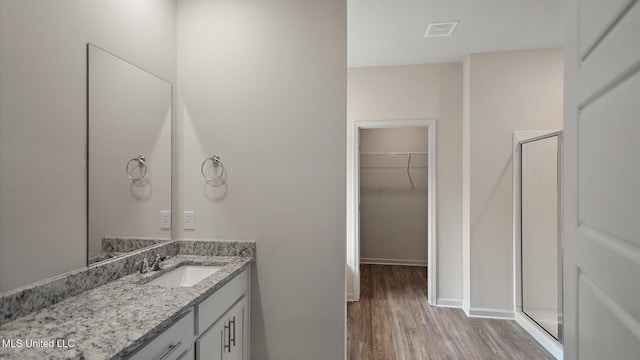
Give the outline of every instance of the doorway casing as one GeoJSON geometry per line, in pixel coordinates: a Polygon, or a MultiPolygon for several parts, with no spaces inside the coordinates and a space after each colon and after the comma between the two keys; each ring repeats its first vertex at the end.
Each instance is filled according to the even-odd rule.
{"type": "Polygon", "coordinates": [[[353,180],[347,187],[347,212],[348,216],[347,227],[347,265],[348,271],[347,276],[351,276],[352,289],[347,289],[348,301],[359,301],[360,295],[360,232],[359,215],[360,193],[359,155],[360,129],[404,128],[417,127],[428,127],[428,183],[427,194],[428,200],[427,235],[427,289],[428,301],[430,305],[436,305],[437,293],[437,275],[436,206],[436,134],[436,119],[421,119],[419,120],[394,120],[364,121],[354,122],[350,142],[348,146],[348,154],[351,159],[351,165],[347,170],[348,178],[353,180]]]}

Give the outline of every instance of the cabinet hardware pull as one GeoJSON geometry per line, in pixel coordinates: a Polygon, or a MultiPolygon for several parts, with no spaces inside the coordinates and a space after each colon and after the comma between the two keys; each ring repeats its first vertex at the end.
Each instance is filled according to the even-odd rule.
{"type": "Polygon", "coordinates": [[[224,349],[228,351],[226,352],[231,352],[231,339],[230,322],[229,322],[224,326],[224,330],[227,334],[227,340],[226,342],[223,338],[224,345],[224,349]]]}
{"type": "Polygon", "coordinates": [[[159,359],[161,360],[165,360],[169,358],[172,354],[173,353],[182,345],[182,341],[177,341],[179,342],[174,345],[169,345],[169,350],[159,359]]]}
{"type": "Polygon", "coordinates": [[[176,360],[181,360],[185,358],[188,354],[190,350],[191,349],[188,349],[184,351],[176,360]]]}
{"type": "Polygon", "coordinates": [[[230,338],[230,346],[232,342],[234,347],[235,345],[236,347],[236,327],[235,316],[233,316],[233,320],[232,320],[229,322],[233,324],[233,338],[230,338]]]}

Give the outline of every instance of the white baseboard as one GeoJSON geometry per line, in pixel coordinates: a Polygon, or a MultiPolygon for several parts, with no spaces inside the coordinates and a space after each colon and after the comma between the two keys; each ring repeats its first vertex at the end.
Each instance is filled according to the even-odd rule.
{"type": "Polygon", "coordinates": [[[347,293],[347,302],[353,302],[355,301],[354,296],[355,295],[351,292],[347,293]]]}
{"type": "Polygon", "coordinates": [[[462,299],[437,298],[436,302],[436,306],[440,307],[457,308],[462,308],[463,303],[462,299]]]}
{"type": "Polygon", "coordinates": [[[466,312],[468,317],[497,319],[514,320],[515,314],[514,316],[514,311],[510,310],[495,309],[481,308],[469,308],[466,312]]]}
{"type": "Polygon", "coordinates": [[[563,346],[558,341],[545,331],[542,329],[534,322],[525,315],[520,312],[515,312],[515,322],[519,325],[558,360],[563,360],[563,346]]]}
{"type": "Polygon", "coordinates": [[[389,265],[393,265],[412,266],[416,266],[427,267],[427,260],[416,260],[396,259],[374,258],[361,258],[360,261],[361,264],[366,264],[389,265]]]}

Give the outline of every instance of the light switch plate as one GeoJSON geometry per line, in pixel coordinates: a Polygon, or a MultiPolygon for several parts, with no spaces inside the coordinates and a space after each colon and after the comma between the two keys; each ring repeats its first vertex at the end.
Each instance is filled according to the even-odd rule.
{"type": "Polygon", "coordinates": [[[166,230],[170,230],[171,228],[171,211],[160,211],[160,225],[161,229],[166,230]]]}
{"type": "Polygon", "coordinates": [[[187,230],[195,230],[195,211],[184,211],[183,217],[183,221],[184,229],[187,230]]]}

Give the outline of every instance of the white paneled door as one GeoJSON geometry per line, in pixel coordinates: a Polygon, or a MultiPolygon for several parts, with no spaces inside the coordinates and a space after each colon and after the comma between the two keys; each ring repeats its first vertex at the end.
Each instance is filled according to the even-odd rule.
{"type": "Polygon", "coordinates": [[[564,216],[563,226],[564,268],[564,359],[640,359],[640,4],[639,0],[568,0],[566,11],[565,85],[566,89],[565,107],[564,216]]]}

